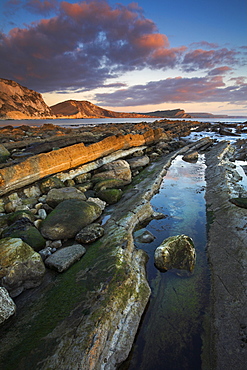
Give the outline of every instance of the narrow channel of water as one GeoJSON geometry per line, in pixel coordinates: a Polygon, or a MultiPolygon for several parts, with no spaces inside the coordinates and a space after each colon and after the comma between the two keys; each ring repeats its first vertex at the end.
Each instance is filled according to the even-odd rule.
{"type": "Polygon", "coordinates": [[[204,314],[208,303],[209,289],[209,272],[205,250],[206,244],[206,212],[204,196],[205,187],[204,170],[205,172],[204,156],[200,157],[197,163],[192,164],[183,161],[180,155],[173,162],[164,179],[159,193],[154,196],[151,203],[155,211],[161,212],[166,216],[164,219],[151,221],[146,229],[154,235],[155,239],[152,243],[146,244],[136,243],[137,248],[142,248],[149,254],[149,260],[147,266],[147,274],[152,293],[149,305],[143,318],[130,355],[126,362],[119,369],[140,370],[185,370],[189,369],[197,370],[201,369],[201,355],[204,314]],[[154,266],[154,251],[166,237],[185,233],[193,239],[196,249],[197,258],[194,273],[190,276],[172,270],[162,274],[154,266]]]}

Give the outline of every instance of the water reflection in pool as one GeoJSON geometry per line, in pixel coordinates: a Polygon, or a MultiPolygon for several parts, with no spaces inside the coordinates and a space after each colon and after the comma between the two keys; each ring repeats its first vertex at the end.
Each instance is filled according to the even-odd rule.
{"type": "Polygon", "coordinates": [[[163,219],[151,221],[146,229],[154,235],[155,239],[152,243],[146,244],[136,243],[137,248],[142,248],[149,254],[149,260],[147,266],[147,274],[152,293],[149,305],[144,316],[130,356],[120,369],[157,370],[174,370],[201,369],[201,353],[203,328],[202,323],[208,299],[209,285],[209,275],[205,251],[206,241],[206,216],[204,195],[205,185],[204,174],[205,168],[204,159],[202,155],[195,164],[184,162],[179,155],[173,162],[162,184],[159,193],[154,196],[151,203],[155,211],[161,212],[167,216],[163,219]],[[190,277],[178,275],[174,270],[163,273],[159,272],[154,266],[154,251],[165,238],[178,234],[184,234],[190,236],[195,243],[197,256],[196,266],[194,272],[190,277]]]}

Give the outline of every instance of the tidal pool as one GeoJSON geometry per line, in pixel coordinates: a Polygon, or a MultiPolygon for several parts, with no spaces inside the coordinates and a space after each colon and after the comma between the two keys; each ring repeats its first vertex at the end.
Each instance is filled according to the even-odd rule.
{"type": "Polygon", "coordinates": [[[165,177],[158,193],[153,198],[151,202],[154,210],[164,214],[165,218],[158,220],[152,220],[145,228],[155,236],[155,241],[147,244],[135,242],[137,248],[142,248],[149,254],[149,260],[147,266],[147,276],[152,292],[149,304],[144,315],[129,358],[121,365],[120,369],[151,370],[174,370],[201,369],[201,358],[204,329],[204,324],[209,295],[209,272],[205,250],[206,246],[206,209],[204,195],[206,183],[204,177],[205,168],[204,157],[200,156],[197,163],[188,163],[182,160],[182,156],[178,156],[172,163],[165,177]],[[177,270],[171,270],[165,273],[158,272],[154,265],[154,251],[166,237],[182,234],[189,235],[193,239],[196,249],[196,266],[192,276],[177,270]]]}

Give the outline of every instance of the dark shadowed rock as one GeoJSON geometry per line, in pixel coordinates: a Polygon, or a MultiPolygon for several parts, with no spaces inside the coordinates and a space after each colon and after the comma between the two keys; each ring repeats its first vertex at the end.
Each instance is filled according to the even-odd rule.
{"type": "Polygon", "coordinates": [[[102,236],[104,235],[104,228],[99,224],[98,223],[94,223],[94,224],[89,225],[84,228],[77,234],[75,238],[77,242],[86,244],[91,243],[98,239],[102,236]]]}
{"type": "Polygon", "coordinates": [[[82,245],[78,244],[67,247],[66,247],[57,251],[53,254],[48,257],[45,261],[45,265],[50,268],[57,270],[58,272],[62,272],[66,270],[73,264],[77,261],[85,254],[86,250],[82,245]]]}
{"type": "Polygon", "coordinates": [[[41,226],[41,233],[44,237],[52,240],[65,239],[73,238],[83,227],[88,225],[97,219],[101,215],[102,211],[100,207],[95,203],[91,202],[87,202],[82,200],[70,199],[72,200],[66,200],[60,203],[48,216],[43,222],[41,226]]]}
{"type": "Polygon", "coordinates": [[[36,251],[38,251],[44,248],[45,244],[45,240],[36,227],[26,218],[23,218],[16,221],[10,226],[3,231],[2,236],[3,237],[19,238],[21,239],[30,246],[36,251]]]}
{"type": "Polygon", "coordinates": [[[243,208],[247,208],[247,198],[234,198],[230,199],[230,202],[234,204],[239,207],[243,208]]]}
{"type": "Polygon", "coordinates": [[[57,188],[61,188],[65,186],[63,182],[61,180],[54,176],[50,176],[52,177],[46,178],[40,181],[40,189],[43,194],[49,193],[48,192],[52,189],[57,188]]]}

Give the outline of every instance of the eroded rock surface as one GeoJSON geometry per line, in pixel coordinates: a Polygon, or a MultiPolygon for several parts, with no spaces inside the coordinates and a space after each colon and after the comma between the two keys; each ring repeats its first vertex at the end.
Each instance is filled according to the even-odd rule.
{"type": "Polygon", "coordinates": [[[0,325],[10,317],[15,314],[16,310],[16,306],[15,304],[9,295],[9,294],[6,288],[2,287],[0,287],[0,325]]]}

